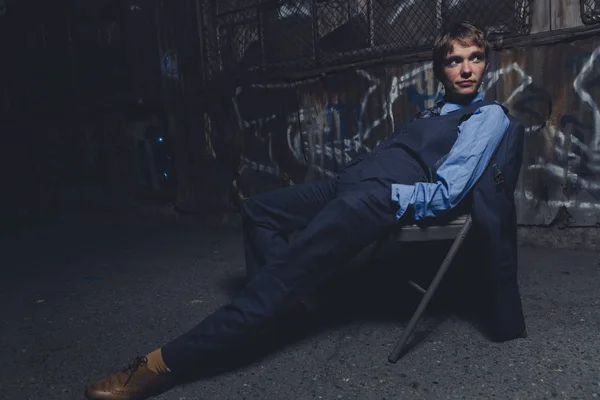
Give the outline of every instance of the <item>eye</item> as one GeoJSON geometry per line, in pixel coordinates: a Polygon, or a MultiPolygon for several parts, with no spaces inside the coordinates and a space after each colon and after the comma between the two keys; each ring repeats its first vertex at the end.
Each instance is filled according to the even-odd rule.
{"type": "Polygon", "coordinates": [[[451,59],[447,60],[445,65],[448,67],[453,67],[457,66],[460,62],[461,61],[455,58],[453,59],[451,59]]]}

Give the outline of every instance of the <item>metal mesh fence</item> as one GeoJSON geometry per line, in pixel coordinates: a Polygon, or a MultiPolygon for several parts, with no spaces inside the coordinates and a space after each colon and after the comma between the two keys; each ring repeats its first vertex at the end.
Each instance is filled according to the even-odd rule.
{"type": "Polygon", "coordinates": [[[600,23],[600,0],[581,0],[581,17],[584,24],[593,24],[600,23]]]}
{"type": "Polygon", "coordinates": [[[206,24],[206,37],[208,41],[208,69],[213,73],[233,71],[246,71],[270,69],[299,70],[351,62],[401,53],[405,54],[429,48],[441,30],[459,21],[468,20],[486,28],[490,35],[518,36],[528,34],[531,26],[532,0],[296,0],[220,0],[218,5],[209,6],[210,1],[205,2],[206,18],[212,22],[206,24]]]}

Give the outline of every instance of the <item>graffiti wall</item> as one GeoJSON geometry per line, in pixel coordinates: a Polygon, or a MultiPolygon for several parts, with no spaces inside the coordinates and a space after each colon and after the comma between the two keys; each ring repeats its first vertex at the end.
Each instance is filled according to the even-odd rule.
{"type": "MultiPolygon", "coordinates": [[[[434,78],[431,62],[399,66],[389,65],[376,68],[348,71],[299,82],[274,84],[241,84],[216,112],[228,125],[215,130],[233,132],[237,142],[242,143],[238,177],[235,184],[243,197],[274,188],[331,177],[354,155],[369,151],[392,132],[396,126],[416,112],[432,105],[443,89],[434,78]]],[[[563,224],[575,226],[594,226],[600,224],[600,112],[597,104],[600,99],[600,39],[544,46],[503,50],[492,54],[488,71],[482,88],[488,98],[496,99],[506,105],[526,126],[526,144],[517,196],[519,223],[523,225],[549,225],[560,217],[563,224]]]]}

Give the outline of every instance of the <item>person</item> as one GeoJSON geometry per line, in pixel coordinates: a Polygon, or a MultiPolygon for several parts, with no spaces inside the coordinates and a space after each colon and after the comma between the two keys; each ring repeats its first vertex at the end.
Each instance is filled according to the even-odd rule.
{"type": "Polygon", "coordinates": [[[137,357],[132,365],[89,386],[86,390],[87,399],[143,399],[169,389],[184,375],[195,369],[208,366],[243,345],[248,338],[263,331],[274,318],[292,309],[328,278],[340,261],[347,260],[399,224],[439,217],[451,212],[472,192],[473,224],[480,229],[478,236],[493,244],[498,260],[490,270],[500,276],[493,285],[497,293],[494,309],[499,340],[509,340],[524,336],[524,322],[516,280],[516,222],[513,193],[520,166],[519,148],[499,149],[507,132],[523,130],[499,103],[485,100],[479,90],[488,66],[489,45],[483,30],[468,22],[462,22],[445,32],[437,39],[433,49],[433,71],[445,88],[443,99],[398,128],[388,139],[374,148],[368,155],[349,162],[335,178],[282,188],[250,197],[242,205],[243,230],[248,284],[230,302],[210,315],[192,329],[143,357],[137,357]],[[479,184],[492,171],[495,182],[490,189],[488,180],[479,184]],[[501,164],[510,158],[512,165],[501,164]],[[293,240],[288,237],[298,231],[293,240]]]}

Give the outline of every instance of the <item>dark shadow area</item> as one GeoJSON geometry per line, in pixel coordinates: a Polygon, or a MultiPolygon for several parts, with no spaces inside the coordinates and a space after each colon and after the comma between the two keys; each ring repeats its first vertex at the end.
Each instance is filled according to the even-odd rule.
{"type": "Polygon", "coordinates": [[[238,275],[234,276],[229,276],[221,280],[218,284],[218,288],[222,291],[226,293],[228,297],[232,297],[244,288],[248,281],[244,275],[238,275]]]}

